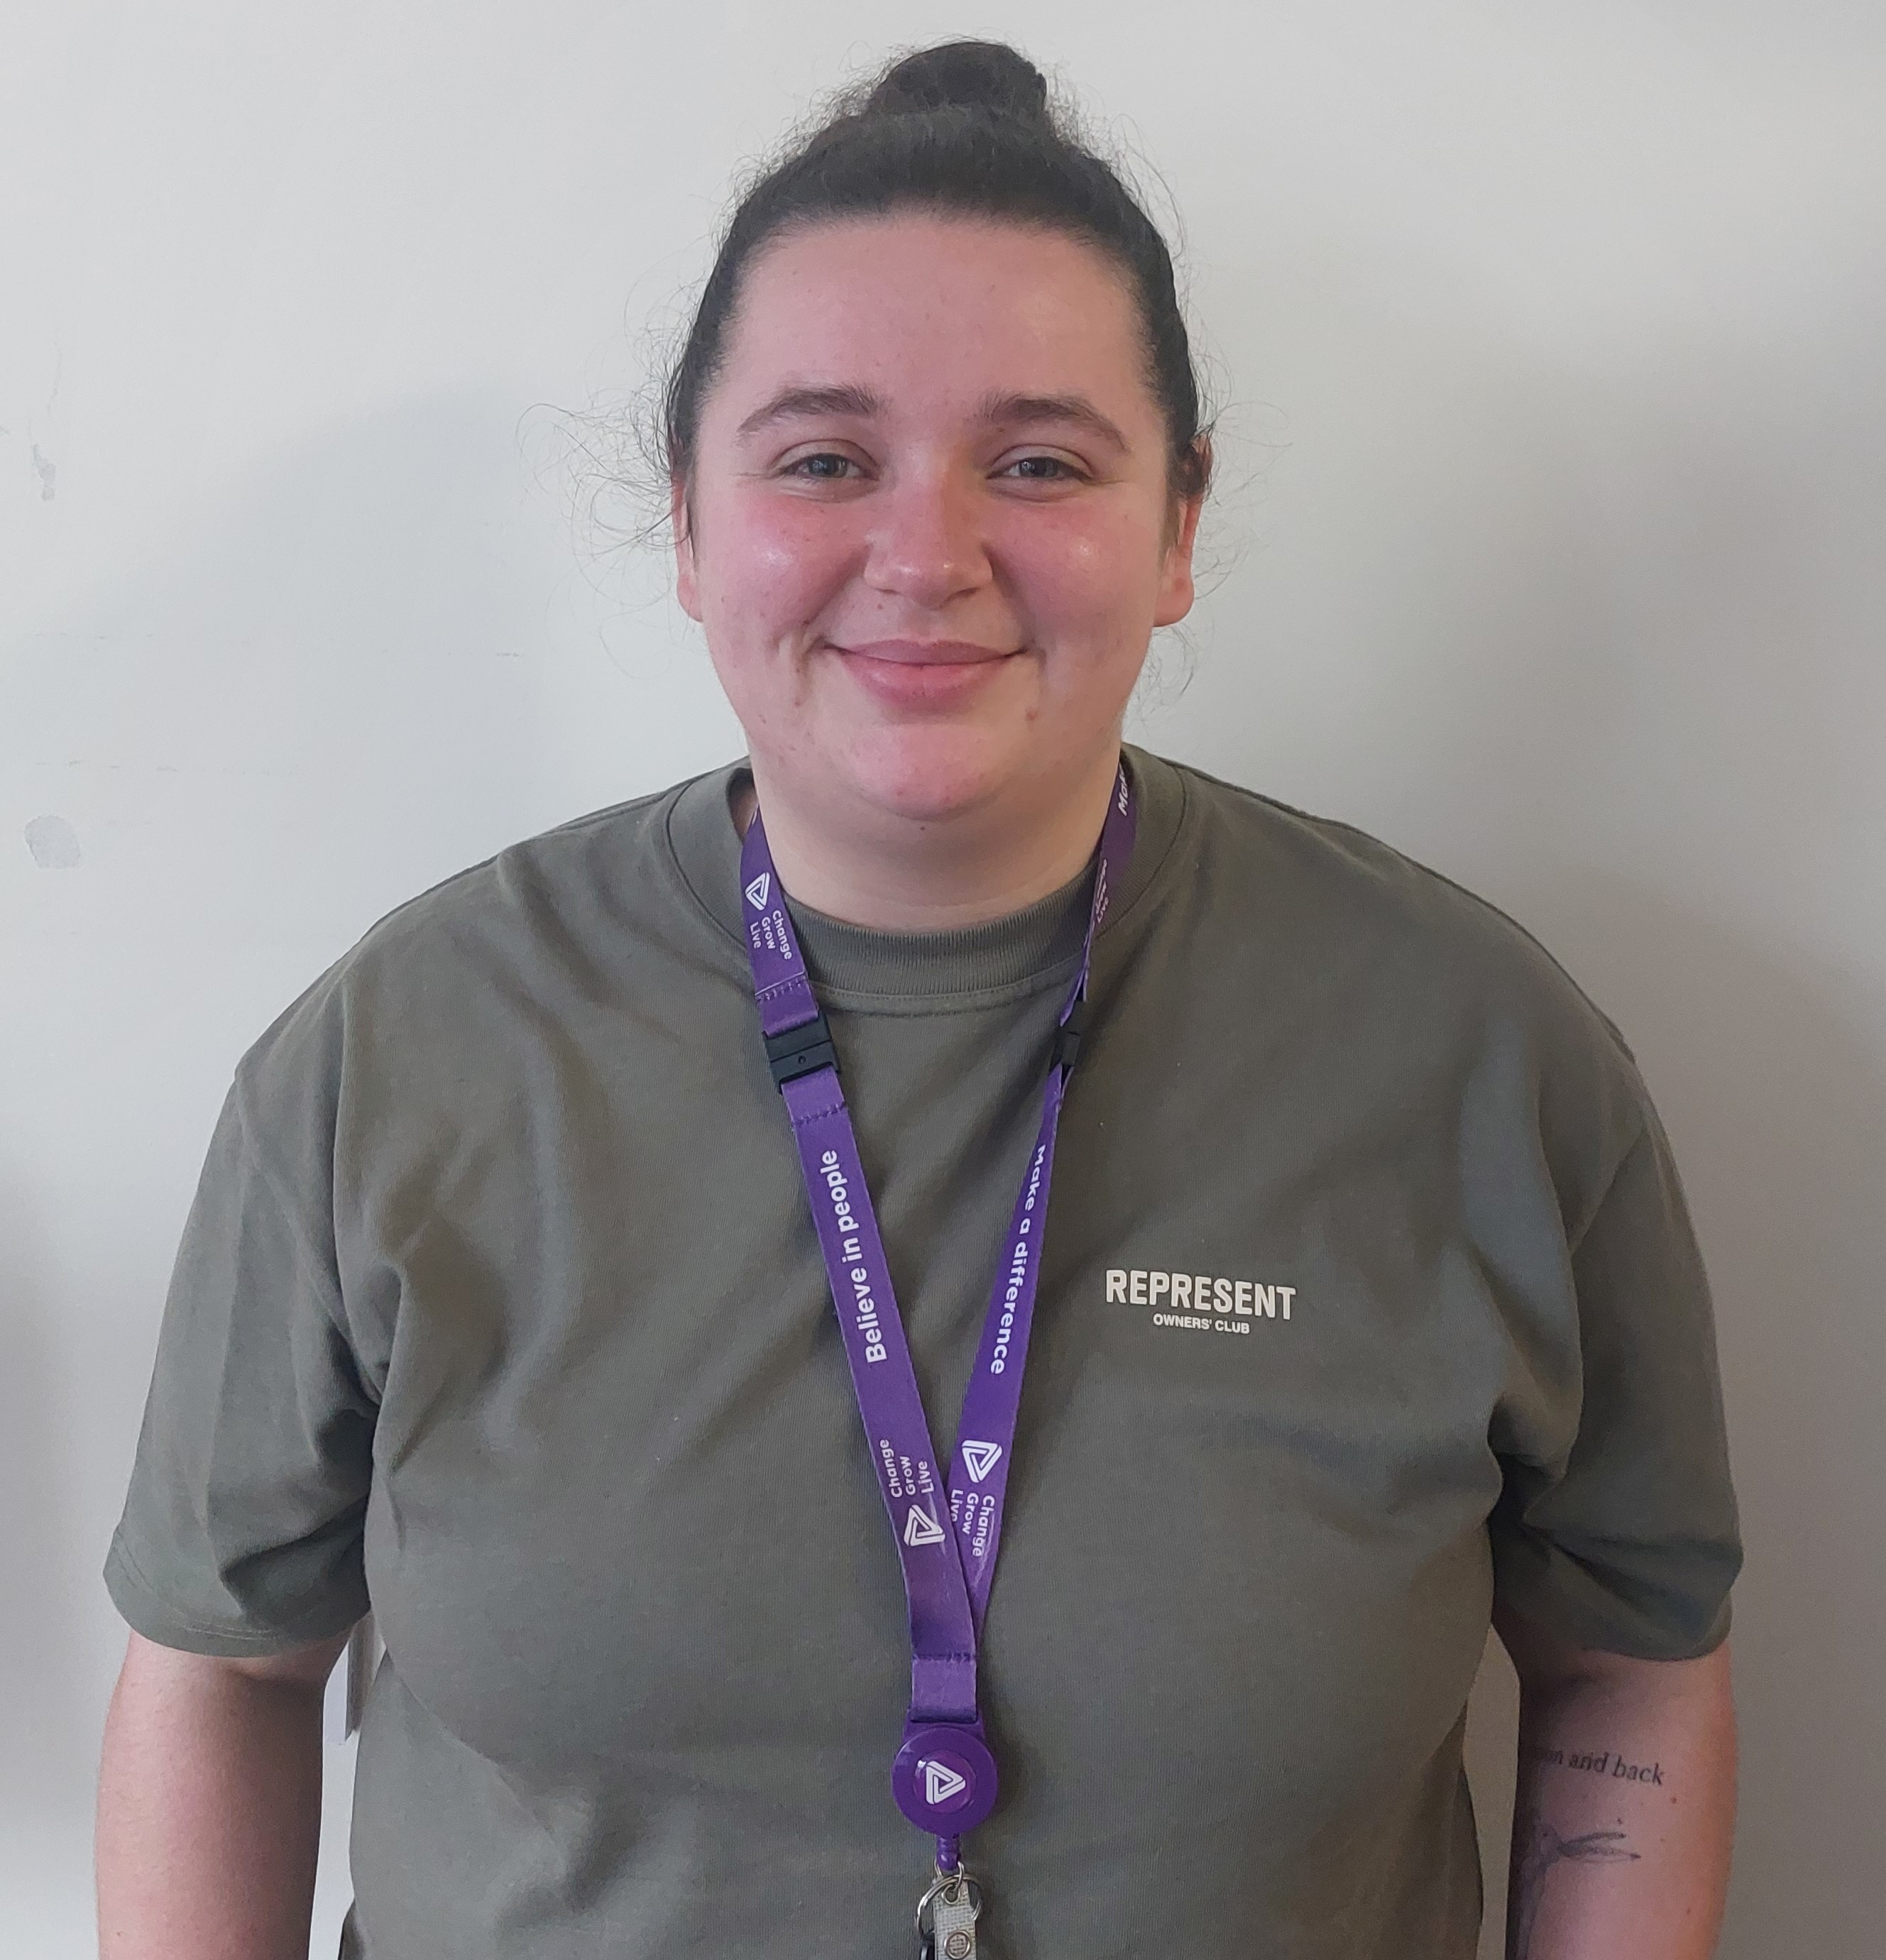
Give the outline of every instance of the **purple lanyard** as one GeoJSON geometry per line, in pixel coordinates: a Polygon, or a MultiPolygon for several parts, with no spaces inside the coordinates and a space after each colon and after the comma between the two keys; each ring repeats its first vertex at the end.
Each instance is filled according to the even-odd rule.
{"type": "Polygon", "coordinates": [[[744,838],[741,870],[752,969],[768,1061],[790,1115],[867,1442],[902,1559],[913,1652],[911,1700],[902,1745],[892,1766],[893,1795],[907,1818],[938,1838],[940,1872],[956,1869],[957,1840],[994,1808],[997,1780],[977,1705],[977,1647],[994,1570],[1038,1271],[1056,1134],[1067,1085],[1079,1049],[1093,942],[1133,844],[1135,822],[1130,781],[1121,766],[1099,840],[1089,917],[1080,963],[1059,1018],[1040,1125],[995,1277],[974,1371],[967,1388],[945,1495],[825,1020],[813,992],[758,815],[744,838]]]}

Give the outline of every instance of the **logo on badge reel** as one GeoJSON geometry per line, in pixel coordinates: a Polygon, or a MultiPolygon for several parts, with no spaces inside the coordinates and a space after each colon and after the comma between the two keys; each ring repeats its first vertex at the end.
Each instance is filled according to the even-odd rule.
{"type": "Polygon", "coordinates": [[[994,1808],[997,1792],[995,1763],[981,1736],[972,1727],[952,1724],[933,1724],[911,1727],[892,1766],[893,1793],[900,1810],[918,1828],[938,1837],[961,1835],[984,1820],[994,1808]]]}

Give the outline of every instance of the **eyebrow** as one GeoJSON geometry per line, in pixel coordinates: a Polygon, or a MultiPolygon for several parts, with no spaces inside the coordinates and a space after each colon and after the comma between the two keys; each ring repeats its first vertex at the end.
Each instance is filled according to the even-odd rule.
{"type": "Polygon", "coordinates": [[[1069,422],[1081,427],[1125,453],[1131,447],[1122,430],[1083,395],[1042,395],[991,393],[980,403],[976,419],[984,426],[1048,422],[1069,422]]]}
{"type": "Polygon", "coordinates": [[[856,386],[788,387],[747,416],[739,425],[736,434],[743,439],[776,422],[798,417],[832,415],[869,418],[883,412],[882,399],[869,390],[856,386]]]}
{"type": "MultiPolygon", "coordinates": [[[[991,392],[978,405],[973,420],[981,427],[1052,422],[1073,423],[1126,453],[1131,447],[1121,429],[1084,396],[991,392]]],[[[867,388],[851,385],[791,387],[782,390],[743,420],[736,433],[743,439],[778,422],[803,417],[837,415],[869,418],[883,414],[883,399],[867,388]]]]}

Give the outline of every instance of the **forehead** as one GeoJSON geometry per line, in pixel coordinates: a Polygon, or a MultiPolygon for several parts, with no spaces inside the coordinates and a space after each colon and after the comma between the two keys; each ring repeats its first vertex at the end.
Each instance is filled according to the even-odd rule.
{"type": "Polygon", "coordinates": [[[1156,412],[1145,389],[1137,321],[1126,277],[1101,250],[1060,233],[1013,224],[911,212],[826,222],[794,231],[768,244],[748,267],[725,345],[716,406],[743,413],[756,393],[786,380],[862,384],[891,399],[981,397],[994,389],[1045,393],[1078,388],[1122,414],[1156,412]]]}

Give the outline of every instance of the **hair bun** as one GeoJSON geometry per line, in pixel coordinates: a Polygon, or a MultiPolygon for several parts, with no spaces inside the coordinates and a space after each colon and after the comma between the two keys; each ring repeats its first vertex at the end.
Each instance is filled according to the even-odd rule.
{"type": "Polygon", "coordinates": [[[1047,120],[1047,82],[1043,73],[1009,44],[964,39],[924,49],[903,57],[885,71],[863,105],[866,113],[903,114],[952,106],[987,109],[1035,122],[1047,120]]]}

